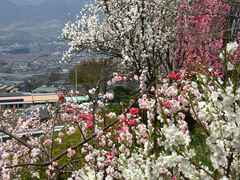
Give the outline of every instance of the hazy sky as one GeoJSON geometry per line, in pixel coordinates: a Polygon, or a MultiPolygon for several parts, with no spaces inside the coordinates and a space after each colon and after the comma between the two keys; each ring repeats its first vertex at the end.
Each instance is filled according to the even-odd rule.
{"type": "Polygon", "coordinates": [[[19,6],[32,5],[40,3],[46,0],[7,0],[19,6]]]}

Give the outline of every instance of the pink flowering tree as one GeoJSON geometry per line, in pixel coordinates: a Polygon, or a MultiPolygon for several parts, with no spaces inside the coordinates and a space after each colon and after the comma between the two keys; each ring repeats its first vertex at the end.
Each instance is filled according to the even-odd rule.
{"type": "MultiPolygon", "coordinates": [[[[223,64],[223,59],[218,56],[224,49],[225,43],[223,42],[224,36],[226,31],[229,31],[224,24],[226,24],[226,17],[230,15],[230,11],[231,7],[230,4],[225,3],[220,0],[205,0],[191,1],[185,0],[184,2],[183,0],[179,9],[178,28],[178,40],[176,45],[177,49],[175,55],[177,66],[181,66],[190,69],[198,71],[197,67],[199,66],[203,67],[201,69],[205,71],[216,75],[223,76],[224,72],[223,64]]],[[[239,58],[235,58],[234,65],[239,58]]],[[[237,42],[239,40],[235,39],[237,42]]]]}

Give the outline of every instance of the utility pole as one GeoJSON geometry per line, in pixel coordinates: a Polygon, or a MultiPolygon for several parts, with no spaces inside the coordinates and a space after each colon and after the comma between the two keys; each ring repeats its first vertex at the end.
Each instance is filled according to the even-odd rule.
{"type": "Polygon", "coordinates": [[[77,93],[77,66],[76,64],[75,71],[75,87],[77,93]]]}

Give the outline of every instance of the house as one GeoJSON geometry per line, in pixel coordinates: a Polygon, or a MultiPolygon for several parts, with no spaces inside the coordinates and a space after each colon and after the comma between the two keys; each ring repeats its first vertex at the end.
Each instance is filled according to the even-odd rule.
{"type": "Polygon", "coordinates": [[[20,88],[13,85],[10,85],[0,84],[0,93],[19,93],[20,92],[20,88]]]}
{"type": "Polygon", "coordinates": [[[59,91],[59,89],[55,87],[49,87],[44,86],[37,88],[33,90],[32,89],[32,93],[58,93],[59,91]]]}

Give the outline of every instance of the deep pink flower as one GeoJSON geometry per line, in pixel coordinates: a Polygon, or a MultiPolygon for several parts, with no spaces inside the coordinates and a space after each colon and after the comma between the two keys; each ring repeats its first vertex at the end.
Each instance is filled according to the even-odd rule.
{"type": "Polygon", "coordinates": [[[65,93],[59,93],[58,96],[60,101],[64,100],[65,99],[64,94],[65,93]]]}
{"type": "Polygon", "coordinates": [[[128,124],[128,118],[124,118],[123,121],[125,124],[128,124]]]}
{"type": "Polygon", "coordinates": [[[136,108],[132,107],[129,111],[130,113],[134,115],[138,115],[139,112],[138,108],[136,108]]]}
{"type": "Polygon", "coordinates": [[[58,165],[58,163],[57,162],[53,162],[52,167],[57,167],[58,165]]]}
{"type": "Polygon", "coordinates": [[[73,113],[74,112],[74,108],[66,108],[65,111],[67,113],[73,113]]]}
{"type": "Polygon", "coordinates": [[[162,106],[168,109],[170,109],[170,102],[168,101],[166,101],[162,103],[162,106]]]}
{"type": "Polygon", "coordinates": [[[105,118],[108,119],[109,117],[109,115],[107,114],[105,114],[105,118]]]}
{"type": "Polygon", "coordinates": [[[108,152],[104,155],[109,156],[112,154],[109,152],[108,152]]]}
{"type": "Polygon", "coordinates": [[[136,124],[136,120],[134,119],[132,121],[131,119],[129,123],[131,126],[135,126],[136,124]]]}
{"type": "Polygon", "coordinates": [[[93,124],[92,121],[87,121],[87,125],[90,130],[94,129],[93,128],[93,124]]]}

